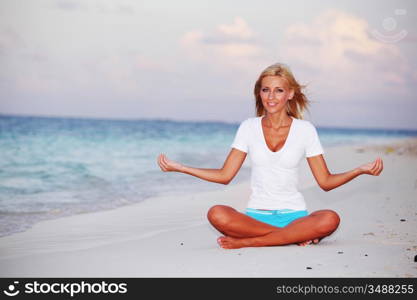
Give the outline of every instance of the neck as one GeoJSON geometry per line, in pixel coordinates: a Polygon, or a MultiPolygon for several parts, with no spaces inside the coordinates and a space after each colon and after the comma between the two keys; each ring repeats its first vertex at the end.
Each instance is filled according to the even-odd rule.
{"type": "Polygon", "coordinates": [[[287,114],[285,110],[281,111],[283,112],[279,112],[274,114],[270,114],[266,112],[265,117],[266,125],[273,128],[277,128],[289,125],[291,122],[291,117],[287,114]]]}

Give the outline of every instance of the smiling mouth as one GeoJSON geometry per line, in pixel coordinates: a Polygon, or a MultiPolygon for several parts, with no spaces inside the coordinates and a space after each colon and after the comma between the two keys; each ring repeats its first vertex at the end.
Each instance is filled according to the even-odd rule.
{"type": "Polygon", "coordinates": [[[268,106],[274,106],[278,105],[278,103],[268,102],[267,101],[268,106]]]}

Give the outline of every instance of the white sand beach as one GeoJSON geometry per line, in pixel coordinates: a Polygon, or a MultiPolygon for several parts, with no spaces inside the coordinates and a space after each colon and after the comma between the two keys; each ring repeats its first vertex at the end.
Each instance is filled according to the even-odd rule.
{"type": "Polygon", "coordinates": [[[361,147],[355,146],[327,148],[324,155],[331,173],[340,173],[350,170],[379,156],[384,160],[384,171],[377,177],[366,175],[360,176],[343,186],[328,192],[321,190],[315,182],[305,160],[301,169],[302,191],[310,212],[321,209],[334,209],[341,217],[341,224],[338,230],[319,244],[302,247],[295,245],[286,246],[227,250],[220,248],[215,241],[219,235],[206,220],[206,211],[214,204],[227,204],[241,210],[245,208],[249,195],[249,183],[224,186],[219,184],[218,191],[182,196],[159,197],[146,200],[140,203],[111,210],[78,215],[40,222],[27,231],[0,238],[0,277],[7,277],[417,277],[417,264],[414,260],[417,250],[417,139],[404,139],[390,145],[361,147]]]}

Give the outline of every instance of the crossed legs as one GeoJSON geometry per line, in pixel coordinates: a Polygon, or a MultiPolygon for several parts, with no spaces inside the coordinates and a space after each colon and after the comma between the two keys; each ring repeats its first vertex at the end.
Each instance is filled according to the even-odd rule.
{"type": "Polygon", "coordinates": [[[222,205],[217,205],[210,208],[207,215],[208,219],[213,226],[225,236],[219,238],[218,242],[221,247],[229,249],[247,247],[274,246],[284,245],[297,243],[301,245],[307,244],[311,241],[317,242],[335,231],[339,225],[340,219],[337,213],[331,210],[322,210],[316,211],[305,217],[299,218],[282,228],[276,227],[259,221],[235,210],[231,207],[222,205]]]}

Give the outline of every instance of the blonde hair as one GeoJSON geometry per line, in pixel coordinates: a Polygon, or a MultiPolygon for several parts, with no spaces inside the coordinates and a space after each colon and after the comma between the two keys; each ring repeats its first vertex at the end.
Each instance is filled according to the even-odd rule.
{"type": "Polygon", "coordinates": [[[295,79],[289,67],[284,64],[280,63],[276,63],[266,68],[260,75],[258,79],[255,84],[254,90],[256,111],[256,115],[259,117],[264,115],[265,111],[260,95],[260,91],[262,83],[263,78],[267,76],[279,76],[283,78],[288,82],[289,88],[294,90],[294,94],[293,98],[288,100],[286,106],[287,113],[288,115],[298,119],[303,119],[304,111],[308,109],[309,102],[310,102],[301,90],[307,86],[303,85],[300,85],[295,79]]]}

